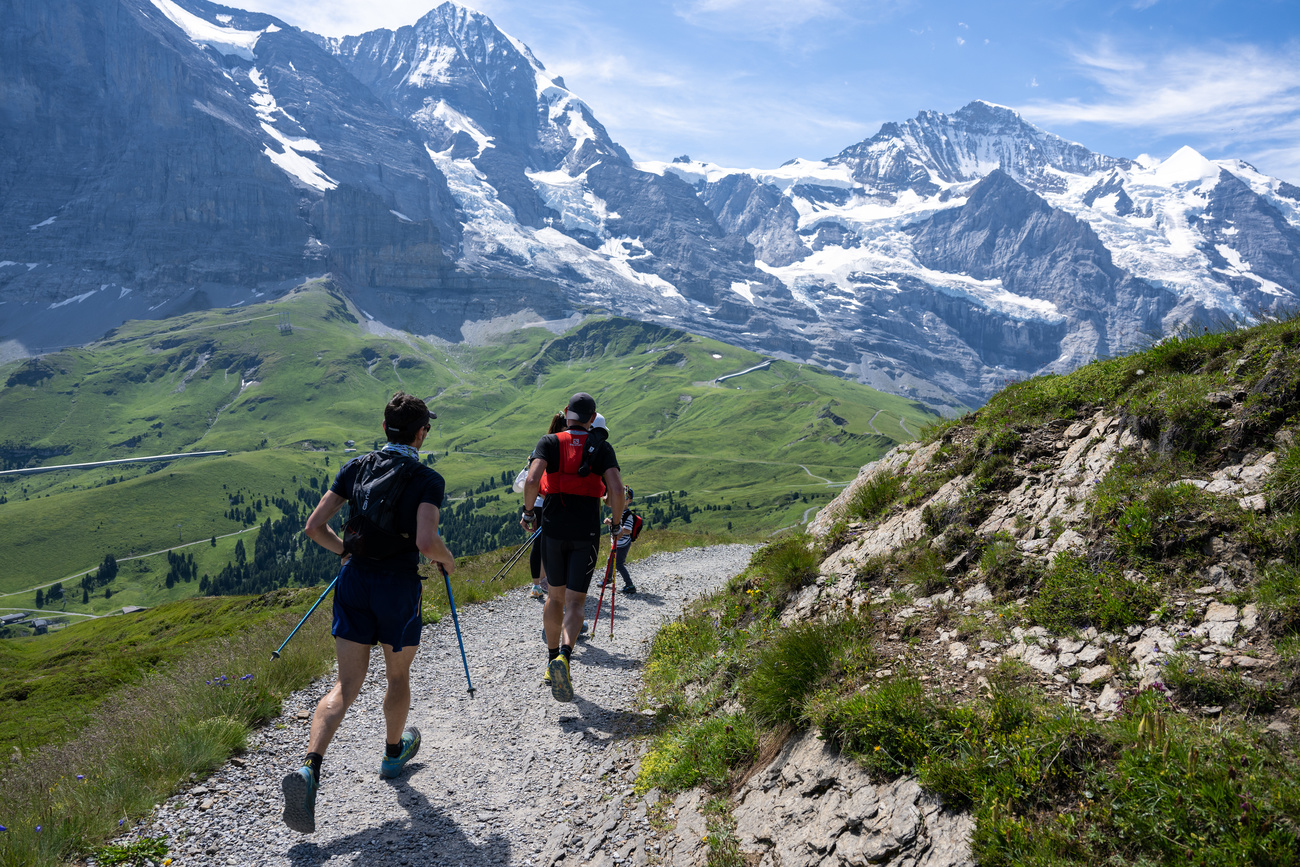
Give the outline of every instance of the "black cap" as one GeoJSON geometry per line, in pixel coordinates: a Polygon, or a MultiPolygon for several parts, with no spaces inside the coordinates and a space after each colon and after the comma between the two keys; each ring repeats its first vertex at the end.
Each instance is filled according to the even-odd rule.
{"type": "Polygon", "coordinates": [[[570,398],[567,409],[577,415],[580,421],[585,423],[589,418],[596,413],[596,404],[594,398],[589,394],[584,392],[580,392],[575,394],[570,398]]]}

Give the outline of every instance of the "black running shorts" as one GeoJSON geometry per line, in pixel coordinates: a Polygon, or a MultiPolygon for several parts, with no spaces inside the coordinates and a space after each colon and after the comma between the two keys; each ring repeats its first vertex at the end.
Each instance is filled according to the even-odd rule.
{"type": "Polygon", "coordinates": [[[598,540],[584,541],[575,541],[551,539],[543,533],[542,540],[544,544],[542,554],[547,576],[548,584],[555,587],[564,586],[571,592],[587,594],[597,564],[598,554],[598,540]]]}

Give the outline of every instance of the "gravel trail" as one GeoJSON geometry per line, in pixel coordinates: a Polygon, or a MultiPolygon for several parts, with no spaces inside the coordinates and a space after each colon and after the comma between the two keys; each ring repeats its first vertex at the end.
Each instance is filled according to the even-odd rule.
{"type": "MultiPolygon", "coordinates": [[[[629,565],[639,593],[618,598],[614,639],[608,637],[608,595],[597,636],[580,642],[573,655],[574,702],[558,704],[539,680],[545,664],[540,605],[521,588],[491,602],[458,610],[476,696],[470,699],[451,617],[425,627],[412,673],[413,706],[408,722],[422,730],[422,750],[396,781],[377,776],[383,750],[382,657],[375,651],[368,679],[326,755],[317,805],[317,832],[305,836],[282,824],[281,778],[300,764],[306,745],[309,713],[333,681],[332,675],[285,699],[283,715],[250,737],[249,751],[162,805],[130,837],[169,835],[173,867],[188,865],[548,865],[568,851],[582,864],[604,841],[601,824],[630,790],[638,750],[631,737],[647,730],[649,718],[634,707],[644,660],[655,630],[680,613],[685,602],[716,589],[747,565],[753,546],[729,545],[656,555],[629,565]]],[[[588,622],[594,618],[599,571],[588,599],[588,622]]],[[[432,580],[425,592],[445,592],[432,580]]]]}

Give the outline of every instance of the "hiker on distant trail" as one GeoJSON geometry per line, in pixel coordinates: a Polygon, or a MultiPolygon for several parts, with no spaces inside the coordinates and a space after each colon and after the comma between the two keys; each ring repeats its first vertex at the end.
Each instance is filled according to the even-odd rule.
{"type": "Polygon", "coordinates": [[[333,627],[338,665],[338,681],[319,703],[312,719],[305,765],[283,779],[284,821],[293,830],[309,833],[315,830],[315,804],[323,757],[346,712],[359,693],[366,678],[372,645],[382,645],[387,683],[383,706],[386,728],[386,749],[378,771],[383,778],[395,778],[420,747],[420,732],[413,726],[405,726],[411,699],[409,675],[421,632],[421,577],[417,571],[422,553],[447,573],[455,571],[454,557],[439,536],[438,528],[445,487],[442,476],[419,462],[419,453],[435,417],[422,400],[399,391],[385,407],[383,427],[388,441],[380,450],[347,462],[308,519],[304,533],[318,544],[343,558],[333,604],[333,627]],[[342,539],[328,524],[346,502],[351,514],[342,539]]]}
{"type": "MultiPolygon", "coordinates": [[[[621,516],[624,496],[619,466],[612,446],[590,431],[597,415],[594,397],[582,391],[572,396],[565,411],[567,430],[539,439],[525,482],[524,503],[532,503],[539,492],[546,497],[546,506],[541,516],[543,559],[550,591],[543,611],[548,653],[547,677],[556,701],[572,701],[573,693],[570,667],[572,650],[580,633],[587,593],[597,562],[601,528],[601,504],[607,488],[611,493],[610,507],[621,516]]],[[[528,533],[538,525],[539,517],[534,508],[525,507],[520,523],[528,533]]],[[[621,525],[613,530],[616,536],[622,533],[621,525]]]]}
{"type": "MultiPolygon", "coordinates": [[[[621,518],[622,534],[617,538],[615,568],[623,580],[623,592],[629,595],[634,595],[637,591],[635,586],[630,577],[625,561],[631,545],[638,533],[642,518],[631,509],[634,493],[632,487],[624,487],[625,505],[621,518]]],[[[612,518],[605,518],[604,523],[612,526],[612,518]]]]}

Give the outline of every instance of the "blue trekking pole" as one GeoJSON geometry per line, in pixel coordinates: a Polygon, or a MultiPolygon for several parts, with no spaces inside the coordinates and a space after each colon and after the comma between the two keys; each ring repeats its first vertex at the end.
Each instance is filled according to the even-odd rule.
{"type": "Polygon", "coordinates": [[[449,601],[451,613],[465,670],[469,694],[473,699],[475,691],[471,679],[458,621],[454,600],[448,574],[439,562],[439,570],[444,578],[444,582],[449,601]]]}
{"type": "Polygon", "coordinates": [[[338,581],[337,574],[322,594],[282,643],[277,650],[273,651],[271,659],[273,660],[279,659],[282,651],[287,644],[336,585],[338,581]]]}

